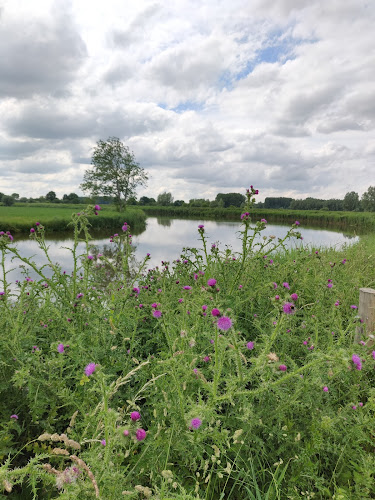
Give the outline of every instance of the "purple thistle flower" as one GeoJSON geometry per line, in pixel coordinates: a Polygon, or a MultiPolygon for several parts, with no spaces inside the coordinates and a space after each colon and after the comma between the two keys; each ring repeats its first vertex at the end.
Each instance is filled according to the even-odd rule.
{"type": "Polygon", "coordinates": [[[33,227],[30,229],[30,233],[35,233],[35,229],[33,227]]]}
{"type": "Polygon", "coordinates": [[[357,370],[361,370],[362,368],[362,363],[361,359],[357,354],[353,354],[352,357],[352,361],[356,367],[357,370]]]}
{"type": "Polygon", "coordinates": [[[217,323],[217,327],[221,330],[223,330],[225,331],[230,329],[232,325],[232,321],[229,317],[223,316],[224,317],[220,317],[217,323]]]}
{"type": "Polygon", "coordinates": [[[190,290],[193,288],[190,286],[183,286],[183,289],[186,290],[190,290]]]}
{"type": "Polygon", "coordinates": [[[324,392],[329,392],[329,390],[327,386],[324,386],[323,389],[324,392]]]}
{"type": "Polygon", "coordinates": [[[327,288],[332,288],[333,286],[333,284],[332,283],[328,283],[327,286],[327,288]]]}
{"type": "Polygon", "coordinates": [[[128,230],[128,226],[126,222],[125,222],[123,226],[122,227],[122,231],[125,232],[128,230]]]}
{"type": "Polygon", "coordinates": [[[204,229],[204,225],[200,224],[199,226],[198,224],[198,229],[202,229],[200,230],[204,229]]]}
{"type": "Polygon", "coordinates": [[[60,343],[59,343],[57,347],[57,351],[60,353],[64,353],[64,344],[60,343]]]}
{"type": "Polygon", "coordinates": [[[202,422],[201,419],[197,418],[193,418],[191,421],[191,428],[196,429],[197,429],[201,426],[202,422]]]}
{"type": "Polygon", "coordinates": [[[78,299],[82,298],[84,295],[83,293],[78,293],[76,297],[78,299]]]}
{"type": "Polygon", "coordinates": [[[288,302],[283,305],[283,310],[285,314],[293,314],[295,313],[294,304],[288,302]]]}
{"type": "Polygon", "coordinates": [[[207,305],[202,305],[202,310],[205,311],[207,310],[207,305]]]}
{"type": "Polygon", "coordinates": [[[91,376],[95,371],[97,366],[94,362],[90,363],[85,367],[84,372],[87,377],[91,376]]]}
{"type": "Polygon", "coordinates": [[[299,226],[300,224],[300,222],[299,221],[295,221],[295,225],[299,226]]]}
{"type": "Polygon", "coordinates": [[[100,211],[101,209],[101,207],[99,205],[95,205],[94,209],[97,211],[100,211]]]}
{"type": "Polygon", "coordinates": [[[138,421],[141,417],[140,413],[137,411],[135,411],[131,413],[130,417],[132,421],[138,421]]]}
{"type": "Polygon", "coordinates": [[[146,437],[146,431],[143,429],[137,429],[136,434],[136,439],[139,441],[143,441],[146,437]]]}
{"type": "Polygon", "coordinates": [[[248,350],[250,350],[254,349],[254,342],[251,341],[247,343],[246,346],[248,350]]]}
{"type": "Polygon", "coordinates": [[[358,309],[358,306],[354,305],[351,305],[350,308],[353,309],[358,309]]]}
{"type": "Polygon", "coordinates": [[[211,287],[215,286],[217,282],[217,280],[213,278],[212,278],[207,281],[207,285],[211,287]]]}
{"type": "Polygon", "coordinates": [[[283,282],[282,286],[287,289],[289,290],[290,288],[290,286],[288,282],[283,282]]]}
{"type": "Polygon", "coordinates": [[[162,316],[162,312],[159,310],[155,309],[152,313],[154,318],[160,318],[162,316]]]}
{"type": "Polygon", "coordinates": [[[125,429],[123,432],[124,437],[125,436],[128,436],[129,434],[129,430],[125,429]]]}
{"type": "Polygon", "coordinates": [[[292,293],[294,294],[291,294],[291,298],[293,301],[297,301],[298,299],[298,295],[296,293],[292,293]]]}
{"type": "Polygon", "coordinates": [[[278,286],[276,282],[273,282],[273,288],[276,289],[277,289],[278,286]]]}
{"type": "Polygon", "coordinates": [[[10,419],[18,420],[19,418],[17,414],[12,414],[10,417],[10,419]]]}
{"type": "Polygon", "coordinates": [[[103,446],[106,446],[106,440],[104,439],[100,441],[103,446]]]}
{"type": "Polygon", "coordinates": [[[375,351],[372,351],[372,356],[375,361],[375,351]]]}
{"type": "Polygon", "coordinates": [[[87,258],[88,260],[92,260],[95,258],[91,255],[88,255],[87,258]]]}
{"type": "Polygon", "coordinates": [[[287,370],[287,366],[283,364],[279,365],[279,370],[281,371],[285,371],[287,370]]]}
{"type": "Polygon", "coordinates": [[[211,315],[215,317],[217,316],[221,316],[221,314],[219,310],[220,309],[214,308],[213,308],[211,312],[211,315]]]}
{"type": "Polygon", "coordinates": [[[265,219],[261,219],[261,222],[265,224],[267,224],[267,220],[265,219]]]}

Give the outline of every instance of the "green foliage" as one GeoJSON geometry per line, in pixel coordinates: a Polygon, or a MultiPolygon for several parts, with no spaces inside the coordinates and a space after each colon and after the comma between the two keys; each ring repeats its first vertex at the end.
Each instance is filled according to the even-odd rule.
{"type": "Polygon", "coordinates": [[[129,198],[135,195],[136,188],[141,185],[145,185],[148,178],[143,168],[136,162],[134,154],[116,137],[110,137],[105,141],[98,141],[93,153],[92,160],[93,169],[86,170],[84,176],[84,180],[80,187],[85,192],[90,192],[92,196],[101,195],[108,196],[112,196],[119,211],[122,212],[125,208],[129,198]]]}
{"type": "Polygon", "coordinates": [[[290,205],[293,200],[293,198],[281,197],[266,197],[264,203],[264,208],[274,209],[285,208],[290,208],[290,205]]]}
{"type": "Polygon", "coordinates": [[[4,195],[2,198],[3,205],[9,207],[15,204],[15,198],[11,196],[4,195]]]}
{"type": "Polygon", "coordinates": [[[171,193],[169,192],[164,192],[160,194],[159,194],[157,198],[157,204],[163,206],[167,206],[173,204],[173,197],[171,193]]]}
{"type": "Polygon", "coordinates": [[[357,193],[353,191],[351,192],[347,192],[344,198],[343,203],[343,209],[348,211],[352,211],[359,210],[360,208],[360,202],[358,193],[357,193]]]}
{"type": "Polygon", "coordinates": [[[370,186],[367,191],[363,194],[361,200],[362,206],[365,211],[371,212],[375,212],[375,186],[370,186]]]}
{"type": "Polygon", "coordinates": [[[109,499],[153,497],[167,499],[253,499],[348,498],[359,500],[375,497],[374,466],[375,359],[364,337],[354,343],[358,322],[357,311],[349,307],[358,301],[358,287],[375,287],[374,238],[363,238],[359,244],[341,251],[300,248],[288,252],[283,248],[287,239],[300,237],[298,224],[293,224],[283,240],[261,237],[267,223],[251,221],[255,191],[248,191],[241,224],[242,252],[238,254],[207,241],[204,227],[197,228],[201,249],[185,248],[178,260],[147,271],[148,257],[137,267],[132,268],[130,227],[122,220],[113,242],[113,251],[101,254],[90,245],[89,220],[106,216],[104,209],[95,217],[93,205],[74,213],[71,220],[74,237],[72,252],[73,274],[63,274],[58,264],[50,262],[44,238],[45,226],[33,224],[32,236],[45,254],[45,266],[22,257],[7,233],[0,236],[2,278],[0,301],[3,334],[0,338],[0,487],[15,498],[109,499]],[[5,261],[16,256],[35,271],[39,278],[21,280],[16,287],[8,282],[5,261]],[[362,358],[362,370],[358,370],[352,360],[353,353],[362,358]],[[293,302],[292,314],[285,314],[283,305],[293,302]],[[84,253],[78,254],[78,242],[86,242],[84,253]],[[225,329],[219,321],[227,317],[225,329]],[[216,308],[221,316],[212,315],[216,308]]]}
{"type": "Polygon", "coordinates": [[[228,207],[232,206],[237,207],[241,207],[245,202],[245,196],[239,193],[220,193],[216,196],[215,200],[218,201],[222,200],[224,204],[224,207],[228,207]]]}
{"type": "Polygon", "coordinates": [[[53,191],[51,191],[47,193],[45,197],[47,201],[52,202],[54,202],[57,198],[56,193],[53,191]]]}

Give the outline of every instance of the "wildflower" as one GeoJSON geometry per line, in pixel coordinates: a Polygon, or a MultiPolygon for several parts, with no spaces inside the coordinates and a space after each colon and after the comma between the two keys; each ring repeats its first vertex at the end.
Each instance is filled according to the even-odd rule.
{"type": "Polygon", "coordinates": [[[324,386],[323,389],[324,392],[329,392],[329,390],[327,386],[324,386]]]}
{"type": "Polygon", "coordinates": [[[137,411],[135,411],[131,413],[130,417],[132,421],[138,421],[141,417],[140,413],[137,411]]]}
{"type": "Polygon", "coordinates": [[[183,286],[183,289],[186,290],[190,290],[193,288],[190,286],[183,286]]]}
{"type": "Polygon", "coordinates": [[[126,222],[125,222],[123,226],[122,227],[122,231],[125,232],[128,230],[128,226],[126,222]]]}
{"type": "Polygon", "coordinates": [[[254,342],[251,341],[247,343],[246,346],[248,350],[252,350],[254,347],[254,342]]]}
{"type": "Polygon", "coordinates": [[[282,286],[287,289],[289,290],[290,288],[290,286],[288,282],[283,282],[282,286]]]}
{"type": "Polygon", "coordinates": [[[300,225],[300,222],[299,221],[295,221],[295,223],[294,224],[298,226],[300,225]]]}
{"type": "Polygon", "coordinates": [[[128,436],[129,434],[129,430],[125,429],[123,432],[124,437],[125,436],[128,436]]]}
{"type": "Polygon", "coordinates": [[[151,303],[151,307],[156,309],[158,306],[158,304],[157,303],[153,303],[152,305],[151,303]]]}
{"type": "Polygon", "coordinates": [[[281,371],[285,371],[287,370],[287,366],[283,364],[279,365],[279,370],[281,371]]]}
{"type": "Polygon", "coordinates": [[[156,318],[160,318],[162,314],[163,313],[159,310],[155,309],[152,314],[153,314],[153,317],[156,318]]]}
{"type": "Polygon", "coordinates": [[[196,429],[197,429],[201,426],[202,422],[201,419],[197,418],[193,418],[191,421],[191,428],[196,429]]]}
{"type": "Polygon", "coordinates": [[[351,305],[350,308],[353,309],[358,309],[358,306],[354,305],[351,305]]]}
{"type": "Polygon", "coordinates": [[[341,263],[344,264],[347,262],[347,259],[343,259],[341,263]]]}
{"type": "Polygon", "coordinates": [[[204,229],[204,225],[200,224],[202,225],[198,225],[198,229],[204,230],[202,229],[204,229]]]}
{"type": "Polygon", "coordinates": [[[89,363],[85,368],[84,372],[86,376],[90,376],[95,372],[96,368],[97,365],[94,363],[89,363]]]}
{"type": "Polygon", "coordinates": [[[327,286],[327,288],[332,288],[333,286],[333,284],[332,283],[328,283],[327,286]]]}
{"type": "Polygon", "coordinates": [[[357,404],[361,407],[363,407],[363,402],[360,402],[357,404]]]}
{"type": "Polygon", "coordinates": [[[220,317],[217,323],[217,327],[220,329],[225,331],[230,329],[232,325],[232,321],[229,317],[223,316],[224,317],[220,317]]]}
{"type": "Polygon", "coordinates": [[[210,356],[205,356],[203,359],[204,362],[209,362],[211,360],[210,356]]]}
{"type": "Polygon", "coordinates": [[[261,219],[261,222],[265,224],[267,224],[267,220],[265,219],[261,219]]]}
{"type": "Polygon", "coordinates": [[[136,287],[134,287],[133,290],[134,293],[139,294],[140,293],[140,289],[136,287]]]}
{"type": "Polygon", "coordinates": [[[337,308],[340,304],[339,300],[337,300],[334,305],[335,305],[337,308]]]}
{"type": "Polygon", "coordinates": [[[183,303],[183,299],[181,298],[179,298],[178,301],[179,303],[183,303]]]}
{"type": "Polygon", "coordinates": [[[35,233],[35,229],[32,227],[30,230],[31,235],[33,233],[35,233]]]}
{"type": "Polygon", "coordinates": [[[352,361],[356,367],[357,370],[361,370],[362,368],[362,363],[361,359],[357,354],[353,354],[352,357],[352,361]]]}
{"type": "Polygon", "coordinates": [[[207,281],[207,285],[211,287],[215,286],[217,282],[217,280],[213,278],[212,278],[207,281]]]}
{"type": "Polygon", "coordinates": [[[375,361],[375,351],[372,351],[372,356],[375,361]]]}
{"type": "Polygon", "coordinates": [[[98,205],[95,205],[94,209],[96,210],[94,211],[100,211],[101,209],[102,208],[98,205]]]}
{"type": "Polygon", "coordinates": [[[207,310],[207,305],[202,305],[202,310],[205,311],[207,310]]]}
{"type": "Polygon", "coordinates": [[[295,308],[294,304],[288,302],[283,305],[283,310],[285,314],[293,314],[295,313],[294,306],[295,308]]]}
{"type": "Polygon", "coordinates": [[[88,255],[87,258],[88,260],[92,260],[95,258],[91,255],[88,255]]]}
{"type": "Polygon", "coordinates": [[[104,439],[100,441],[103,446],[106,446],[106,440],[104,439]]]}
{"type": "Polygon", "coordinates": [[[78,299],[82,298],[84,295],[83,293],[78,293],[76,297],[78,299]]]}
{"type": "Polygon", "coordinates": [[[143,429],[137,429],[136,434],[136,439],[139,441],[143,441],[146,437],[146,431],[143,429]]]}
{"type": "Polygon", "coordinates": [[[59,343],[57,347],[57,351],[60,353],[64,353],[64,344],[60,343],[59,343]]]}
{"type": "Polygon", "coordinates": [[[10,417],[11,419],[18,420],[19,418],[17,414],[12,414],[10,417]]]}
{"type": "Polygon", "coordinates": [[[356,410],[357,408],[354,404],[352,407],[353,410],[356,410]]]}
{"type": "Polygon", "coordinates": [[[213,308],[211,312],[212,316],[216,317],[217,316],[221,316],[221,315],[220,311],[216,308],[213,308]]]}
{"type": "Polygon", "coordinates": [[[291,298],[293,301],[297,301],[298,299],[298,295],[296,293],[292,293],[294,294],[291,294],[291,298]]]}
{"type": "Polygon", "coordinates": [[[245,219],[246,220],[248,219],[250,214],[248,213],[250,212],[244,212],[246,213],[242,213],[241,216],[241,220],[245,219]]]}

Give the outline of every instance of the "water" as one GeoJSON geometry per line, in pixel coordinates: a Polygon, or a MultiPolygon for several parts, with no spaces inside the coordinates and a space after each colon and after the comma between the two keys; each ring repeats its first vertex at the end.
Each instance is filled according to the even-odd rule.
{"type": "MultiPolygon", "coordinates": [[[[217,243],[222,251],[227,244],[235,251],[241,251],[241,242],[238,238],[240,227],[240,223],[233,221],[209,221],[185,219],[173,219],[166,217],[148,217],[147,222],[147,228],[139,234],[133,233],[133,243],[136,261],[142,261],[148,252],[152,256],[146,267],[150,268],[160,264],[162,260],[171,262],[179,257],[183,247],[194,247],[201,248],[198,232],[198,224],[204,224],[206,236],[208,240],[208,249],[212,243],[217,243]]],[[[303,237],[303,244],[316,247],[331,247],[340,248],[344,245],[357,242],[359,238],[350,234],[325,229],[309,228],[300,227],[299,229],[303,237]]],[[[48,238],[48,231],[46,240],[52,262],[58,262],[64,272],[70,273],[73,267],[71,252],[64,247],[72,247],[72,241],[70,235],[59,235],[53,234],[48,238]]],[[[17,236],[15,240],[18,250],[21,255],[32,259],[39,268],[46,263],[46,259],[35,242],[24,236],[17,236]]],[[[9,283],[24,279],[20,262],[7,260],[6,269],[12,271],[6,276],[9,283]]],[[[283,238],[289,229],[286,225],[267,224],[267,228],[261,234],[267,236],[273,235],[277,238],[283,238]]],[[[111,232],[105,235],[95,235],[91,243],[99,248],[99,252],[106,248],[110,249],[114,245],[108,242],[111,232]]],[[[294,239],[287,243],[288,247],[300,245],[302,241],[294,239]]],[[[32,269],[25,268],[29,277],[33,279],[38,277],[32,269]]],[[[80,243],[78,249],[80,254],[85,252],[85,243],[80,243]]],[[[47,276],[51,276],[51,270],[46,267],[44,271],[47,276]]],[[[0,269],[0,278],[3,273],[0,269]]]]}

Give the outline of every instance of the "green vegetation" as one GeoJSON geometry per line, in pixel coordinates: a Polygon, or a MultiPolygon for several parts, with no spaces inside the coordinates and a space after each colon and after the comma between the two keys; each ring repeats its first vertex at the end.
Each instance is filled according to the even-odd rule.
{"type": "MultiPolygon", "coordinates": [[[[375,229],[375,214],[370,212],[331,212],[316,210],[278,210],[253,208],[251,214],[254,219],[265,218],[269,222],[280,222],[289,224],[297,220],[304,224],[315,225],[322,227],[333,227],[343,229],[352,229],[358,232],[364,233],[375,229]]],[[[174,217],[192,217],[206,219],[223,219],[238,220],[244,209],[226,208],[217,208],[193,207],[184,205],[179,207],[175,206],[143,206],[142,209],[147,215],[166,215],[174,217]]]]}
{"type": "Polygon", "coordinates": [[[43,226],[34,224],[32,235],[46,255],[46,266],[39,267],[19,255],[10,235],[0,234],[3,276],[0,303],[3,333],[0,343],[0,489],[17,499],[103,499],[107,500],[151,498],[184,500],[208,500],[332,498],[359,500],[375,498],[374,418],[375,406],[375,352],[366,343],[366,336],[356,340],[358,287],[375,287],[375,238],[364,237],[359,244],[338,251],[307,248],[285,251],[284,244],[288,238],[300,238],[298,224],[293,224],[283,240],[255,239],[267,226],[263,220],[253,225],[248,214],[252,209],[252,190],[242,215],[242,253],[234,255],[207,242],[203,225],[198,227],[201,249],[185,249],[179,259],[146,272],[148,256],[137,270],[130,267],[131,241],[129,224],[118,227],[118,236],[111,238],[118,258],[106,257],[90,247],[88,225],[94,206],[73,215],[72,275],[63,274],[58,264],[49,261],[43,226]],[[39,279],[31,281],[26,272],[14,293],[7,279],[4,262],[16,255],[39,274],[39,279]],[[79,239],[87,241],[83,255],[76,254],[79,239]]]}
{"type": "MultiPolygon", "coordinates": [[[[49,232],[58,232],[70,230],[68,225],[71,220],[72,209],[78,212],[85,210],[85,205],[67,205],[61,204],[57,205],[45,204],[40,203],[38,204],[25,204],[9,207],[0,206],[0,230],[6,228],[15,233],[19,232],[28,233],[33,225],[38,222],[47,227],[49,232]]],[[[142,210],[137,208],[128,208],[124,213],[120,214],[111,207],[102,207],[100,217],[93,214],[88,219],[92,229],[117,228],[126,220],[134,227],[138,229],[144,228],[146,216],[142,210]]]]}

